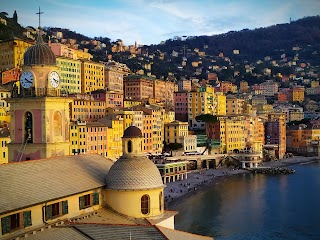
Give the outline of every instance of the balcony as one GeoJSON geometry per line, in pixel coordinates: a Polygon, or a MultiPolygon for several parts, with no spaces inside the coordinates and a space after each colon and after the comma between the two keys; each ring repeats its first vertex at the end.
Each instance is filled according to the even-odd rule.
{"type": "Polygon", "coordinates": [[[12,91],[11,98],[17,98],[36,97],[67,97],[68,95],[68,93],[64,90],[52,88],[33,88],[35,87],[28,89],[21,88],[20,93],[17,88],[16,90],[15,87],[12,91]]]}

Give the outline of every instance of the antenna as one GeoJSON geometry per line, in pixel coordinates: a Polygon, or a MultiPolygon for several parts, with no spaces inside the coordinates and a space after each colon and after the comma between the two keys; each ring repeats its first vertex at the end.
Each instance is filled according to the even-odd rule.
{"type": "Polygon", "coordinates": [[[39,12],[35,13],[38,15],[39,15],[39,30],[41,25],[40,24],[40,15],[44,13],[45,12],[41,12],[40,9],[40,5],[39,7],[39,12]]]}

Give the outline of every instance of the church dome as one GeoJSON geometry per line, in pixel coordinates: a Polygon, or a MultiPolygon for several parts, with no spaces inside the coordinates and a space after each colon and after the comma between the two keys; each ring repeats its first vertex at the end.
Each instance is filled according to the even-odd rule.
{"type": "Polygon", "coordinates": [[[56,58],[53,52],[49,46],[45,44],[40,34],[38,34],[37,41],[35,45],[28,48],[24,55],[24,64],[25,66],[36,65],[56,65],[56,58]]]}
{"type": "Polygon", "coordinates": [[[120,159],[115,162],[109,171],[106,178],[107,189],[120,190],[142,190],[149,189],[160,188],[164,187],[160,173],[158,169],[154,163],[145,156],[131,157],[126,158],[122,156],[120,159]]]}
{"type": "Polygon", "coordinates": [[[134,126],[131,126],[127,128],[124,132],[124,133],[123,137],[127,138],[136,137],[141,137],[143,136],[141,131],[138,127],[134,126]]]}

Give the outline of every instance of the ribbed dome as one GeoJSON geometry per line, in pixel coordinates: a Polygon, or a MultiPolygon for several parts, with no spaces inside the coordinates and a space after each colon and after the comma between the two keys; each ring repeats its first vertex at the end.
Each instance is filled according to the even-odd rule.
{"type": "Polygon", "coordinates": [[[158,188],[164,187],[160,173],[158,169],[154,163],[145,156],[140,156],[129,158],[122,157],[117,161],[116,161],[110,169],[107,175],[106,179],[107,189],[120,190],[138,190],[158,188]]]}
{"type": "Polygon", "coordinates": [[[38,34],[37,41],[36,45],[29,47],[27,51],[25,52],[24,57],[24,65],[30,66],[31,65],[56,65],[56,58],[50,47],[45,44],[40,34],[38,34]]]}
{"type": "Polygon", "coordinates": [[[143,137],[141,130],[137,127],[135,126],[131,126],[127,128],[124,132],[123,138],[124,137],[128,138],[135,137],[143,137]]]}

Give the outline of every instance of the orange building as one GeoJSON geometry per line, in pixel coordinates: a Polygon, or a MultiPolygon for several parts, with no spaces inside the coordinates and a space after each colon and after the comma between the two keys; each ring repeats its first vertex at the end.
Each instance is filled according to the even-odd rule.
{"type": "Polygon", "coordinates": [[[86,123],[87,129],[86,138],[87,136],[86,147],[87,151],[85,152],[88,154],[98,154],[105,157],[107,156],[107,146],[108,142],[107,139],[107,135],[108,127],[105,125],[99,122],[88,122],[86,123]]]}
{"type": "Polygon", "coordinates": [[[5,71],[4,70],[1,74],[2,76],[1,80],[2,78],[2,84],[6,84],[6,83],[18,81],[20,77],[21,71],[19,68],[12,68],[12,69],[5,71]]]}
{"type": "Polygon", "coordinates": [[[248,92],[248,82],[246,81],[240,81],[240,92],[244,93],[248,92]]]}
{"type": "Polygon", "coordinates": [[[233,83],[229,82],[228,82],[222,81],[224,82],[220,82],[220,92],[224,92],[225,93],[229,92],[233,92],[233,83]]]}
{"type": "Polygon", "coordinates": [[[295,102],[293,101],[302,102],[304,101],[304,92],[305,90],[303,86],[296,86],[298,87],[293,87],[293,88],[289,93],[289,100],[295,102]]]}
{"type": "Polygon", "coordinates": [[[94,121],[101,118],[105,116],[106,109],[105,105],[105,101],[102,101],[94,100],[92,96],[88,95],[84,95],[79,94],[75,95],[74,99],[71,103],[70,108],[70,119],[73,121],[94,121]]]}
{"type": "Polygon", "coordinates": [[[124,77],[124,98],[127,99],[131,99],[141,101],[141,100],[145,100],[151,98],[153,98],[153,81],[156,79],[151,77],[138,75],[131,75],[124,77]]]}
{"type": "Polygon", "coordinates": [[[278,101],[281,102],[287,102],[288,101],[287,97],[288,99],[288,95],[285,93],[280,92],[276,94],[277,98],[278,101]]]}

